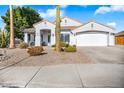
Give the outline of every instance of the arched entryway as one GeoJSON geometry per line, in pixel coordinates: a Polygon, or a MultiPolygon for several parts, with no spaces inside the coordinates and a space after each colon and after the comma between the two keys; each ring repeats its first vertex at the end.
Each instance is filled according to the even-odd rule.
{"type": "Polygon", "coordinates": [[[40,31],[41,41],[40,39],[41,45],[46,46],[47,46],[51,45],[51,30],[49,29],[41,29],[40,31]]]}

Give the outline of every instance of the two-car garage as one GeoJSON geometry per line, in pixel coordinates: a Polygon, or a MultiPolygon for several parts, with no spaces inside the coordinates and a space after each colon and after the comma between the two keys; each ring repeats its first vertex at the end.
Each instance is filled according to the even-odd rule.
{"type": "Polygon", "coordinates": [[[78,28],[73,31],[75,34],[76,40],[75,42],[77,46],[113,46],[114,44],[114,29],[108,26],[103,25],[95,22],[93,21],[92,21],[88,23],[83,25],[82,26],[78,28]]]}
{"type": "Polygon", "coordinates": [[[105,33],[91,32],[84,32],[86,33],[77,34],[76,38],[77,42],[76,40],[77,46],[107,46],[108,44],[107,40],[108,42],[108,35],[105,33]],[[79,38],[80,38],[80,39],[79,40],[79,38]]]}

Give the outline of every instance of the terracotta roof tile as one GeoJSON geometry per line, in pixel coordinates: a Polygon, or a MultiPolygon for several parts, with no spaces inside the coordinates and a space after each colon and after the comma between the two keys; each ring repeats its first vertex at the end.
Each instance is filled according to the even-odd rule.
{"type": "Polygon", "coordinates": [[[61,30],[72,30],[80,26],[63,26],[62,25],[61,30]]]}
{"type": "Polygon", "coordinates": [[[124,36],[124,31],[120,31],[122,32],[118,32],[115,36],[124,36]]]}
{"type": "Polygon", "coordinates": [[[35,28],[27,28],[23,30],[23,32],[34,33],[35,33],[35,28]]]}

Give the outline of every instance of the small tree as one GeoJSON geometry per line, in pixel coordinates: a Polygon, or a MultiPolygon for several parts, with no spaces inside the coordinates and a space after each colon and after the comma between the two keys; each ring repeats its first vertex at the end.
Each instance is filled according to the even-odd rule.
{"type": "Polygon", "coordinates": [[[5,32],[2,32],[2,38],[1,47],[4,48],[6,47],[6,39],[5,32]]]}
{"type": "Polygon", "coordinates": [[[7,47],[9,43],[9,34],[5,31],[0,30],[0,47],[3,48],[7,47]]]}
{"type": "MultiPolygon", "coordinates": [[[[22,31],[26,28],[32,28],[34,23],[41,21],[43,18],[41,18],[40,14],[35,10],[29,7],[24,7],[26,6],[21,7],[17,6],[18,7],[15,7],[11,10],[13,10],[13,18],[14,32],[14,36],[15,38],[19,38],[19,39],[23,40],[24,34],[22,31]]],[[[10,32],[10,12],[8,9],[6,13],[3,17],[2,15],[1,17],[6,25],[5,27],[6,31],[10,32]]]]}

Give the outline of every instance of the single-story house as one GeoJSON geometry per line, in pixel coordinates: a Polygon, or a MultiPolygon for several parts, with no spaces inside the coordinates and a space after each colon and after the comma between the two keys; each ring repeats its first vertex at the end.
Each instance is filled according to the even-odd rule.
{"type": "MultiPolygon", "coordinates": [[[[114,38],[115,29],[111,27],[100,23],[93,20],[90,21],[86,23],[83,23],[68,17],[63,17],[65,18],[61,18],[61,41],[68,43],[71,45],[82,46],[113,46],[115,41],[114,38]]],[[[24,40],[26,43],[30,43],[34,42],[35,46],[39,46],[43,43],[44,43],[49,46],[55,44],[55,22],[51,22],[47,20],[43,20],[39,22],[34,24],[33,27],[34,28],[25,29],[24,32],[24,40]]]]}
{"type": "Polygon", "coordinates": [[[124,31],[120,31],[122,32],[118,32],[116,35],[115,33],[115,44],[120,45],[124,45],[124,31]]]}

